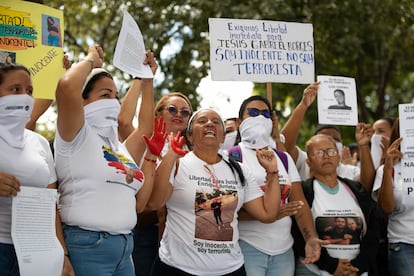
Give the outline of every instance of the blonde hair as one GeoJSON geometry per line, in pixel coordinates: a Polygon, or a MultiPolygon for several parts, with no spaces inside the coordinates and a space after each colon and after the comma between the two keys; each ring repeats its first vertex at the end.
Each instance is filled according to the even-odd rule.
{"type": "Polygon", "coordinates": [[[163,96],[157,103],[154,109],[155,115],[160,115],[162,111],[166,106],[166,102],[169,101],[167,100],[173,97],[179,97],[185,100],[188,105],[190,112],[190,116],[192,115],[193,111],[191,103],[187,96],[180,92],[169,92],[169,93],[163,96]]]}

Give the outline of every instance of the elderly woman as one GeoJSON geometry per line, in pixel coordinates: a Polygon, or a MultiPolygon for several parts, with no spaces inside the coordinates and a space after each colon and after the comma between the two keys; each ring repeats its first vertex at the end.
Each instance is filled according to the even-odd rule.
{"type": "Polygon", "coordinates": [[[245,275],[244,261],[238,242],[239,241],[237,213],[242,206],[255,218],[264,222],[271,222],[276,219],[280,204],[280,191],[277,164],[274,153],[268,150],[257,150],[257,158],[266,172],[266,189],[264,193],[251,174],[241,165],[233,160],[222,157],[218,152],[225,135],[224,123],[218,113],[210,109],[201,109],[190,118],[187,130],[187,137],[194,149],[187,154],[181,148],[184,142],[184,137],[170,135],[170,148],[157,169],[156,183],[148,205],[156,209],[166,204],[168,210],[166,227],[161,242],[159,253],[159,257],[154,264],[152,274],[157,275],[245,275]],[[221,215],[223,223],[218,227],[212,214],[211,204],[217,199],[221,200],[221,215]]]}
{"type": "MultiPolygon", "coordinates": [[[[368,272],[370,263],[369,256],[375,256],[376,251],[371,222],[375,222],[373,214],[373,202],[370,196],[370,191],[366,191],[363,184],[337,176],[337,169],[340,159],[335,142],[332,137],[322,134],[314,135],[306,144],[307,162],[313,177],[301,183],[304,193],[313,215],[316,228],[320,238],[333,237],[337,217],[351,218],[361,222],[361,235],[356,239],[356,243],[351,244],[345,239],[349,238],[350,231],[346,229],[335,232],[335,241],[323,247],[319,261],[314,264],[308,264],[300,267],[310,274],[319,275],[323,273],[330,275],[364,275],[368,272]]],[[[301,244],[301,235],[295,235],[295,242],[301,244]]],[[[298,246],[299,251],[304,246],[298,246]]]]}

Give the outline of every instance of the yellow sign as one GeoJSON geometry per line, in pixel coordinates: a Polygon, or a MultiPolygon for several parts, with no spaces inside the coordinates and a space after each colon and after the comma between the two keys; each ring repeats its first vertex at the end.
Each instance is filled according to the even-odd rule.
{"type": "Polygon", "coordinates": [[[39,98],[54,99],[57,83],[60,77],[64,72],[62,62],[64,53],[62,48],[64,35],[64,25],[63,12],[40,4],[16,0],[2,0],[0,4],[0,62],[6,63],[10,62],[23,64],[28,68],[31,73],[34,90],[34,97],[39,98]]]}

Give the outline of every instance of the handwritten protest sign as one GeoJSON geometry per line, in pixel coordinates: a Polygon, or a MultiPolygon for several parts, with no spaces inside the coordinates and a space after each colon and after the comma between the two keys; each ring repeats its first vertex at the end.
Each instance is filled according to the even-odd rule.
{"type": "Polygon", "coordinates": [[[210,59],[212,80],[243,81],[292,83],[308,84],[314,81],[314,55],[313,28],[312,24],[284,22],[278,21],[209,18],[210,46],[210,59]]]}
{"type": "Polygon", "coordinates": [[[64,36],[64,29],[63,12],[40,4],[16,0],[2,0],[0,3],[0,62],[8,62],[24,64],[30,71],[32,78],[34,90],[34,97],[50,99],[54,99],[55,92],[58,80],[64,71],[62,63],[63,53],[62,45],[64,36]]]}

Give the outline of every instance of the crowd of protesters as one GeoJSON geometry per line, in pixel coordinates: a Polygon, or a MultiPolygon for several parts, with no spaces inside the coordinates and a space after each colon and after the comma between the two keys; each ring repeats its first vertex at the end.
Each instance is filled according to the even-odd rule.
{"type": "MultiPolygon", "coordinates": [[[[37,120],[53,101],[33,98],[32,77],[25,66],[13,63],[0,63],[0,275],[19,275],[19,264],[11,236],[12,202],[22,186],[57,189],[59,197],[56,215],[56,235],[63,249],[62,275],[342,275],[408,275],[413,271],[414,235],[410,229],[413,214],[403,190],[401,140],[398,119],[382,118],[371,125],[363,121],[355,126],[355,142],[352,149],[343,145],[339,128],[334,125],[319,125],[302,150],[296,143],[307,111],[318,95],[319,82],[311,83],[304,90],[302,98],[284,125],[280,126],[270,101],[262,96],[252,96],[242,101],[237,118],[224,118],[214,109],[200,109],[194,112],[189,99],[181,92],[167,92],[158,102],[154,102],[153,78],[134,78],[121,102],[113,77],[103,68],[104,50],[98,45],[91,45],[84,59],[72,65],[65,56],[63,61],[66,71],[59,80],[56,91],[57,116],[56,131],[52,149],[47,140],[34,131],[37,120]],[[134,127],[133,122],[139,99],[138,126],[134,127]]],[[[152,51],[147,51],[144,66],[149,66],[155,76],[158,66],[152,51]]]]}

